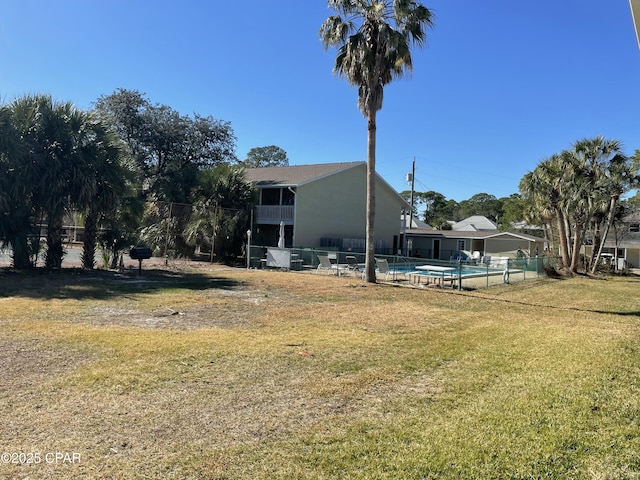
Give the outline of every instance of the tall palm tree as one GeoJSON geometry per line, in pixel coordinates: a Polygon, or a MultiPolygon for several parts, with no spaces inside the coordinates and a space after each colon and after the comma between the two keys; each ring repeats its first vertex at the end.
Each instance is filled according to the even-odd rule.
{"type": "Polygon", "coordinates": [[[31,256],[33,252],[32,245],[31,227],[32,211],[29,201],[30,197],[28,182],[23,170],[25,166],[22,160],[27,151],[21,138],[21,134],[16,125],[16,116],[11,106],[3,105],[0,109],[0,246],[11,246],[13,267],[20,269],[32,266],[31,256]]]}
{"type": "Polygon", "coordinates": [[[80,160],[82,164],[84,181],[80,184],[73,184],[72,199],[77,207],[85,211],[85,223],[82,258],[82,266],[86,269],[93,269],[95,262],[95,253],[97,242],[98,225],[102,216],[110,212],[114,212],[127,190],[127,181],[132,179],[131,171],[124,160],[124,148],[119,142],[117,135],[93,114],[87,116],[87,122],[83,132],[80,148],[80,160]]]}
{"type": "Polygon", "coordinates": [[[257,192],[245,178],[244,168],[235,166],[222,165],[202,171],[199,178],[199,186],[193,193],[194,211],[183,233],[189,245],[205,245],[211,247],[211,261],[214,261],[214,253],[220,258],[230,257],[234,254],[238,254],[237,246],[242,244],[242,237],[249,226],[249,213],[257,201],[257,192]],[[216,237],[221,238],[216,243],[216,237]]]}
{"type": "Polygon", "coordinates": [[[595,273],[605,243],[616,213],[621,196],[629,188],[633,186],[637,186],[638,180],[638,176],[634,174],[632,165],[629,158],[617,152],[616,155],[609,161],[605,171],[606,190],[609,195],[609,202],[606,221],[605,228],[593,257],[591,267],[591,274],[595,273]]]}
{"type": "Polygon", "coordinates": [[[45,147],[40,140],[42,119],[40,106],[46,98],[42,96],[26,95],[13,100],[9,106],[12,113],[13,129],[20,140],[21,150],[17,159],[4,179],[10,186],[10,193],[11,203],[9,207],[8,243],[10,243],[13,251],[13,266],[19,269],[31,267],[35,263],[40,247],[40,231],[34,231],[32,223],[41,223],[42,219],[35,197],[35,191],[40,182],[44,166],[40,160],[45,147]],[[36,257],[32,262],[32,254],[36,257]]]}
{"type": "Polygon", "coordinates": [[[583,139],[574,143],[573,148],[565,153],[564,157],[569,167],[570,176],[566,183],[571,185],[570,194],[565,197],[566,205],[571,206],[574,222],[574,238],[570,271],[575,274],[579,267],[581,248],[586,232],[586,228],[603,201],[606,203],[606,197],[612,186],[607,173],[611,160],[617,156],[622,155],[620,142],[616,140],[608,140],[603,137],[599,136],[591,139],[583,139]]]}
{"type": "Polygon", "coordinates": [[[319,32],[324,48],[337,47],[338,51],[333,72],[344,77],[353,86],[358,87],[358,107],[368,121],[366,238],[365,281],[375,282],[374,246],[375,212],[376,114],[382,107],[384,86],[412,69],[411,45],[422,46],[426,40],[426,30],[433,26],[433,13],[415,0],[328,0],[328,6],[338,14],[329,17],[322,25],[319,32]]]}
{"type": "Polygon", "coordinates": [[[41,121],[38,142],[40,151],[38,157],[42,164],[41,175],[35,193],[36,202],[46,215],[47,221],[47,245],[45,264],[47,268],[61,268],[64,252],[62,242],[62,232],[64,215],[70,205],[73,196],[79,190],[92,191],[95,187],[95,179],[85,174],[81,147],[82,136],[85,132],[88,116],[86,112],[78,109],[69,102],[55,102],[48,96],[43,96],[40,101],[39,110],[41,121]]]}
{"type": "Polygon", "coordinates": [[[564,268],[568,268],[570,264],[570,258],[568,244],[567,224],[562,202],[563,194],[563,162],[560,155],[553,155],[539,164],[534,170],[523,177],[519,186],[524,198],[534,204],[539,211],[552,210],[557,223],[560,252],[564,268]]]}
{"type": "Polygon", "coordinates": [[[87,166],[87,153],[89,148],[94,148],[95,135],[92,131],[89,113],[76,108],[69,102],[56,102],[48,95],[29,95],[16,99],[12,104],[16,126],[26,147],[26,153],[20,163],[21,179],[29,195],[29,203],[33,212],[41,212],[47,223],[47,247],[45,261],[47,268],[60,268],[64,253],[62,243],[62,229],[64,215],[72,203],[77,203],[79,198],[89,198],[96,191],[98,179],[93,168],[87,166]]]}

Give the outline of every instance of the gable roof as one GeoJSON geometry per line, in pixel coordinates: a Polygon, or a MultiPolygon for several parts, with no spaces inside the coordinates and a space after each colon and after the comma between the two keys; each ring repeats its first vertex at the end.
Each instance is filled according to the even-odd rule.
{"type": "Polygon", "coordinates": [[[493,231],[497,230],[496,224],[484,216],[479,215],[475,215],[467,218],[463,220],[452,225],[452,229],[458,231],[462,230],[467,231],[487,231],[491,230],[493,231]]]}
{"type": "Polygon", "coordinates": [[[420,220],[415,216],[411,219],[411,216],[407,214],[403,216],[401,213],[401,225],[403,222],[406,229],[419,229],[436,230],[432,226],[420,220]],[[409,224],[412,219],[412,225],[409,224]]]}
{"type": "Polygon", "coordinates": [[[349,162],[345,163],[334,163],[307,165],[285,166],[254,168],[245,169],[245,176],[247,180],[258,186],[263,186],[276,185],[284,187],[291,186],[299,186],[339,172],[365,164],[365,162],[349,162]]]}
{"type": "Polygon", "coordinates": [[[528,241],[543,242],[543,238],[521,233],[513,232],[485,231],[466,231],[444,230],[412,229],[406,232],[408,236],[438,237],[452,239],[485,239],[501,237],[509,237],[516,238],[528,241]]]}

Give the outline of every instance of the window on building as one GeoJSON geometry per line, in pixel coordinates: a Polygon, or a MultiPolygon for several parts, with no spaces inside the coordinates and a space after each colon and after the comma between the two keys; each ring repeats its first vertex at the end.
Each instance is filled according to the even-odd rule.
{"type": "Polygon", "coordinates": [[[640,232],[640,224],[635,223],[631,223],[629,227],[629,231],[633,233],[637,233],[640,232]]]}
{"type": "Polygon", "coordinates": [[[286,188],[282,190],[282,205],[294,205],[295,194],[295,190],[293,189],[286,188]]]}
{"type": "Polygon", "coordinates": [[[262,191],[262,196],[261,205],[280,205],[280,196],[281,188],[263,188],[262,191]]]}
{"type": "Polygon", "coordinates": [[[460,251],[464,250],[465,248],[465,241],[463,240],[457,240],[457,250],[460,251]]]}

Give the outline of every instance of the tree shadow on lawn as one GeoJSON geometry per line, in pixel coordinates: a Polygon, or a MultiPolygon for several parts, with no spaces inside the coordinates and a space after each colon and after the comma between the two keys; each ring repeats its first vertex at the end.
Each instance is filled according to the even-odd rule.
{"type": "Polygon", "coordinates": [[[42,299],[91,299],[102,300],[132,294],[156,292],[160,290],[174,290],[178,289],[193,290],[221,289],[229,290],[242,286],[241,282],[222,277],[214,277],[195,272],[180,272],[161,269],[145,269],[140,276],[137,270],[127,271],[123,273],[100,270],[84,270],[76,268],[63,268],[55,271],[40,269],[19,271],[8,268],[0,268],[0,298],[11,297],[22,297],[42,299]]]}

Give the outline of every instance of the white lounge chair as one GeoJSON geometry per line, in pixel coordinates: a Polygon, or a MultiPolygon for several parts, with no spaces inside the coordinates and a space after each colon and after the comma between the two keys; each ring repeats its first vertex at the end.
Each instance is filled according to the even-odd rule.
{"type": "Polygon", "coordinates": [[[338,274],[346,268],[337,264],[332,264],[329,256],[325,255],[318,255],[319,264],[317,268],[317,272],[326,271],[332,274],[338,274]]]}
{"type": "Polygon", "coordinates": [[[384,275],[387,280],[390,274],[393,280],[396,280],[397,275],[402,275],[406,280],[406,273],[395,270],[390,268],[387,259],[375,258],[377,266],[377,274],[384,275]]]}

